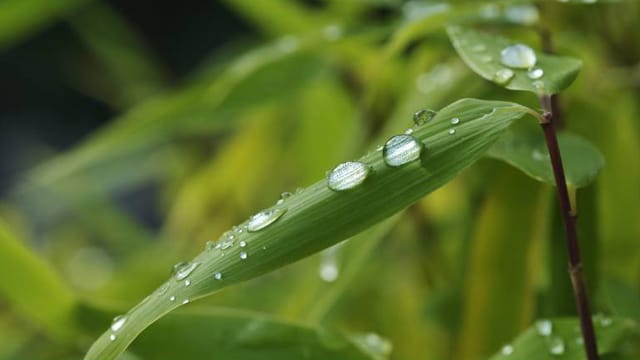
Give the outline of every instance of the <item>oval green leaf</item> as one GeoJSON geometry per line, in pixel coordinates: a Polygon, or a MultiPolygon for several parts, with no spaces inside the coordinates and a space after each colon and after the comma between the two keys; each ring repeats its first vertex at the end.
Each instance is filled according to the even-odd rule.
{"type": "MultiPolygon", "coordinates": [[[[555,181],[548,153],[542,133],[539,129],[529,129],[524,126],[517,126],[510,129],[497,141],[487,153],[488,156],[504,161],[517,168],[529,176],[539,181],[555,185],[555,181]]],[[[604,158],[600,151],[587,140],[577,135],[563,132],[558,134],[558,140],[563,162],[567,183],[574,188],[580,188],[589,185],[596,177],[604,165],[604,158]]]]}
{"type": "Polygon", "coordinates": [[[516,44],[516,42],[501,36],[480,32],[470,29],[457,26],[451,26],[447,30],[454,47],[465,63],[477,74],[508,89],[515,90],[529,91],[538,94],[556,94],[569,86],[575,79],[582,65],[581,61],[574,58],[549,55],[536,51],[537,62],[532,69],[540,69],[543,74],[538,78],[529,74],[529,69],[523,69],[509,68],[501,63],[501,51],[508,46],[516,44]],[[511,77],[501,75],[500,71],[513,72],[511,77]]]}
{"type": "Polygon", "coordinates": [[[114,359],[147,327],[165,314],[182,305],[235,283],[253,278],[303,258],[354,235],[391,216],[452,179],[458,173],[479,159],[513,121],[528,113],[536,114],[532,110],[514,103],[463,99],[443,108],[432,121],[413,130],[412,136],[424,146],[421,157],[400,167],[388,167],[382,158],[382,151],[376,150],[358,160],[367,165],[369,175],[361,185],[346,191],[335,192],[328,188],[326,180],[322,180],[269,209],[279,216],[275,220],[267,216],[260,217],[261,221],[242,224],[236,228],[232,240],[229,235],[197,256],[191,263],[197,265],[182,268],[181,275],[173,277],[128,313],[126,323],[115,332],[109,329],[95,343],[89,351],[87,359],[114,359]],[[452,118],[457,118],[456,124],[452,125],[452,118]]]}
{"type": "MultiPolygon", "coordinates": [[[[549,320],[540,320],[519,336],[513,343],[506,345],[495,355],[489,360],[523,360],[527,359],[546,360],[555,360],[560,358],[564,360],[585,360],[586,358],[578,320],[573,318],[564,318],[549,320]],[[550,335],[545,335],[545,331],[540,329],[550,330],[550,335]]],[[[601,316],[594,316],[594,320],[599,352],[602,355],[620,356],[619,351],[626,348],[632,342],[637,344],[639,333],[638,324],[631,320],[622,318],[612,318],[601,316]]]]}

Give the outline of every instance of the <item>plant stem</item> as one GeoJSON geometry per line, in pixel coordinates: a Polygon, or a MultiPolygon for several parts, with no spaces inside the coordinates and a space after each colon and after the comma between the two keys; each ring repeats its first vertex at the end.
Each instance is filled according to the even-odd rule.
{"type": "Polygon", "coordinates": [[[545,113],[540,123],[543,131],[554,174],[564,225],[569,257],[569,273],[573,287],[574,296],[580,321],[586,355],[588,360],[599,360],[596,338],[582,268],[577,229],[577,209],[571,203],[565,177],[560,150],[558,144],[554,121],[555,117],[553,113],[553,102],[550,96],[544,95],[539,98],[545,113]]]}

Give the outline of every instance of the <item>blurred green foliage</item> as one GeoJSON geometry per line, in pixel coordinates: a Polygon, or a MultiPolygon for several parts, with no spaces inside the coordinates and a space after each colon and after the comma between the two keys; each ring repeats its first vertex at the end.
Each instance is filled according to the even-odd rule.
{"type": "MultiPolygon", "coordinates": [[[[115,10],[102,1],[0,0],[0,49],[17,45],[56,21],[67,22],[98,60],[69,75],[67,81],[119,113],[111,122],[71,150],[46,159],[28,172],[2,200],[0,211],[0,359],[79,359],[116,314],[125,312],[164,282],[173,264],[194,257],[206,243],[255,212],[272,204],[281,192],[312,184],[336,163],[359,156],[410,125],[413,112],[422,108],[438,109],[463,97],[512,101],[538,109],[537,98],[528,92],[510,92],[473,74],[458,57],[445,32],[448,25],[461,24],[517,39],[539,50],[551,44],[556,53],[581,59],[583,66],[574,84],[559,95],[565,130],[571,132],[566,167],[575,169],[579,220],[586,273],[594,310],[615,317],[611,327],[599,327],[611,358],[636,358],[638,343],[624,343],[640,319],[640,162],[640,58],[639,3],[631,0],[589,4],[548,1],[421,1],[379,0],[268,1],[224,0],[224,4],[258,30],[260,37],[241,39],[178,83],[169,83],[164,69],[143,44],[141,37],[115,10]],[[145,186],[150,187],[163,224],[156,228],[146,226],[116,199],[145,186]],[[584,169],[593,146],[603,154],[604,164],[598,177],[584,169]]],[[[487,157],[402,213],[329,250],[200,300],[152,325],[122,358],[161,359],[163,348],[195,358],[259,359],[264,358],[487,359],[540,319],[574,315],[556,202],[550,185],[536,182],[502,162],[487,157]],[[338,268],[335,282],[318,274],[327,264],[338,268]]],[[[529,331],[514,341],[514,357],[522,343],[529,357],[549,345],[529,331]]],[[[516,163],[523,153],[493,148],[490,156],[516,163]]],[[[579,345],[565,347],[566,358],[583,359],[579,345]]],[[[557,320],[561,335],[574,331],[572,320],[557,320]]],[[[528,133],[513,141],[536,143],[528,133]]]]}

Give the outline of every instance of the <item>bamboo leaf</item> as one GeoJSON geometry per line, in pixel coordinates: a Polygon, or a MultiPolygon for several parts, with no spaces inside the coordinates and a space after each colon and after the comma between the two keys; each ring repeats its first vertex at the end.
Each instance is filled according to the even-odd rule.
{"type": "Polygon", "coordinates": [[[267,227],[248,233],[248,223],[241,224],[232,234],[223,235],[217,246],[208,248],[187,265],[182,266],[181,271],[127,314],[127,322],[115,333],[111,330],[105,332],[88,351],[87,359],[112,359],[122,352],[145,328],[164,315],[183,304],[212,293],[226,286],[255,277],[303,258],[360,232],[401,210],[447,182],[462,170],[476,161],[513,121],[527,113],[536,114],[527,108],[513,103],[463,99],[443,108],[432,121],[415,129],[411,135],[424,145],[420,158],[399,167],[387,166],[380,151],[374,151],[359,160],[370,174],[361,185],[347,191],[333,191],[327,187],[326,180],[322,180],[270,209],[271,215],[261,215],[270,221],[267,227]],[[459,119],[454,126],[451,121],[454,117],[459,119]]]}
{"type": "MultiPolygon", "coordinates": [[[[582,360],[586,359],[579,326],[578,320],[574,318],[559,318],[551,320],[540,320],[523,333],[511,344],[506,346],[497,354],[490,358],[490,360],[500,360],[504,359],[515,360],[533,359],[540,360],[554,360],[560,358],[568,360],[582,360]],[[543,335],[550,331],[549,335],[543,335]]],[[[603,316],[594,316],[599,351],[601,355],[607,354],[607,359],[624,355],[617,353],[630,344],[637,344],[639,333],[638,325],[634,321],[622,318],[610,318],[603,316]]]]}
{"type": "Polygon", "coordinates": [[[360,348],[362,343],[340,333],[321,327],[312,327],[276,319],[257,313],[227,309],[218,308],[209,310],[196,310],[182,311],[165,317],[136,340],[129,351],[146,359],[204,359],[213,357],[223,359],[251,360],[264,359],[350,359],[382,359],[387,357],[369,355],[370,347],[360,348]]]}
{"type": "MultiPolygon", "coordinates": [[[[504,161],[517,168],[529,176],[539,181],[555,185],[555,181],[548,154],[542,133],[539,129],[535,129],[525,126],[514,126],[506,132],[504,136],[487,152],[488,156],[504,161]]],[[[589,185],[596,177],[604,165],[604,157],[597,148],[584,138],[574,134],[564,132],[558,134],[558,140],[562,156],[566,179],[568,184],[575,188],[579,188],[589,185]]]]}
{"type": "Polygon", "coordinates": [[[523,63],[518,68],[505,66],[501,61],[503,50],[517,43],[516,42],[498,35],[479,32],[474,30],[456,26],[452,26],[447,30],[455,49],[466,64],[476,73],[486,79],[494,82],[508,89],[528,91],[538,94],[556,94],[569,86],[575,79],[582,66],[582,62],[574,58],[549,55],[539,52],[533,52],[537,61],[532,61],[527,50],[526,54],[520,53],[514,57],[515,63],[523,63]]]}

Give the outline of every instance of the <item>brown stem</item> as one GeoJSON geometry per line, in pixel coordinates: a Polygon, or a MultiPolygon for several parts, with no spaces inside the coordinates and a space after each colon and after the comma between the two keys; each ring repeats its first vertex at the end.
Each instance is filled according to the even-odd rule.
{"type": "Polygon", "coordinates": [[[558,196],[561,207],[569,256],[569,273],[571,280],[578,313],[580,320],[586,355],[588,360],[599,360],[596,338],[587,293],[585,286],[576,225],[577,217],[577,210],[572,208],[563,167],[560,150],[558,144],[554,122],[555,118],[552,112],[552,98],[545,95],[539,99],[545,111],[543,118],[540,123],[544,134],[554,174],[558,196]]]}

